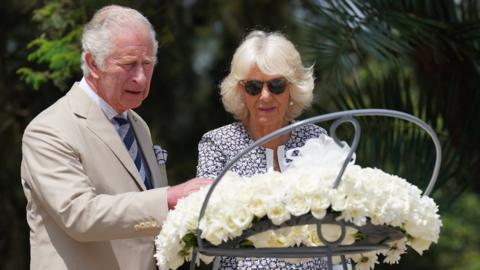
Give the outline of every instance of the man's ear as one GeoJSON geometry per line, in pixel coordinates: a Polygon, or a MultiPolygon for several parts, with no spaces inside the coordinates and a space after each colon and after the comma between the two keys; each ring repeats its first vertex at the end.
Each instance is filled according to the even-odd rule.
{"type": "Polygon", "coordinates": [[[100,71],[101,71],[93,56],[90,52],[87,52],[85,55],[85,61],[89,69],[90,76],[92,76],[92,78],[98,79],[100,75],[100,71]]]}

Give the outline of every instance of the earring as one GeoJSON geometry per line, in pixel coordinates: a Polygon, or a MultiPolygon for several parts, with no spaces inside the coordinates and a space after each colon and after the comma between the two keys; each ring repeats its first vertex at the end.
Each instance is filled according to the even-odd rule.
{"type": "Polygon", "coordinates": [[[291,106],[295,105],[294,104],[293,101],[290,101],[289,104],[291,106]]]}

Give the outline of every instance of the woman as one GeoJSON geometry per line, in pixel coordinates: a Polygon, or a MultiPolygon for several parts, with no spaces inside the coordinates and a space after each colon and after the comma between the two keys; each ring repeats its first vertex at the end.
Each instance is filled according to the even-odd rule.
{"type": "MultiPolygon", "coordinates": [[[[229,160],[256,140],[269,133],[287,125],[307,107],[311,104],[313,96],[314,80],[311,67],[304,67],[299,54],[294,45],[281,34],[277,33],[266,33],[262,31],[252,31],[237,49],[232,60],[230,73],[223,81],[220,86],[222,99],[225,109],[239,121],[205,133],[199,144],[199,159],[197,167],[197,175],[214,178],[219,174],[229,160]]],[[[319,136],[326,131],[316,125],[310,124],[295,129],[289,133],[278,137],[253,150],[239,160],[230,169],[241,175],[250,176],[255,174],[264,173],[271,169],[282,171],[288,167],[288,161],[285,157],[285,151],[303,146],[306,140],[319,136]]],[[[221,257],[219,269],[327,269],[324,260],[320,258],[316,258],[297,264],[290,263],[273,258],[245,258],[221,257]]]]}

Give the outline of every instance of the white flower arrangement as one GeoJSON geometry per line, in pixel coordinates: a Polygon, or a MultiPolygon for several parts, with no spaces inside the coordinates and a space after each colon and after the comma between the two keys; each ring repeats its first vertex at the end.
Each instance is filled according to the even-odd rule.
{"type": "MultiPolygon", "coordinates": [[[[275,225],[280,225],[294,216],[309,214],[319,220],[325,217],[327,213],[337,213],[337,220],[343,220],[354,225],[346,227],[346,234],[341,245],[351,245],[362,236],[355,226],[362,227],[368,222],[374,225],[387,225],[403,232],[406,237],[388,243],[389,249],[357,254],[347,254],[347,258],[351,259],[359,270],[373,269],[378,260],[377,254],[383,254],[385,263],[397,263],[408,245],[420,254],[438,240],[441,224],[437,206],[431,198],[422,195],[422,191],[402,178],[373,168],[365,168],[352,164],[348,165],[337,188],[333,188],[334,181],[349,150],[347,146],[339,148],[330,137],[325,136],[318,139],[309,140],[300,151],[300,157],[291,157],[294,161],[292,166],[282,173],[273,171],[244,178],[230,171],[226,174],[213,192],[201,222],[198,224],[199,213],[208,189],[204,188],[179,201],[175,209],[169,213],[158,236],[155,241],[157,250],[155,256],[160,270],[175,269],[191,259],[192,246],[197,242],[195,234],[198,225],[202,232],[201,238],[205,239],[215,246],[240,236],[257,219],[267,218],[275,225]],[[318,153],[323,153],[320,159],[318,153]]],[[[315,223],[266,231],[249,237],[248,239],[256,248],[267,247],[324,246],[318,235],[315,223]]],[[[321,224],[322,235],[330,242],[340,237],[340,226],[321,224]]],[[[200,259],[209,264],[213,258],[201,255],[200,259]]]]}

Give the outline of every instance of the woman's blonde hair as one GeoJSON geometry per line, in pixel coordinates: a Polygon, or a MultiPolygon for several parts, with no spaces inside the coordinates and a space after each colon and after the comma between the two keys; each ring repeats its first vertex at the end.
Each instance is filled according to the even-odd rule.
{"type": "Polygon", "coordinates": [[[251,68],[255,65],[264,73],[268,75],[280,75],[287,79],[292,86],[290,90],[291,107],[289,106],[285,116],[285,120],[289,121],[300,115],[304,109],[310,106],[313,98],[314,79],[313,74],[313,66],[307,67],[303,66],[300,55],[293,44],[283,35],[277,32],[267,33],[263,31],[256,30],[249,33],[237,49],[233,56],[229,75],[223,80],[220,86],[223,105],[228,112],[232,113],[235,119],[240,120],[245,119],[248,115],[248,111],[242,99],[242,95],[239,91],[239,81],[244,80],[251,68]]]}

